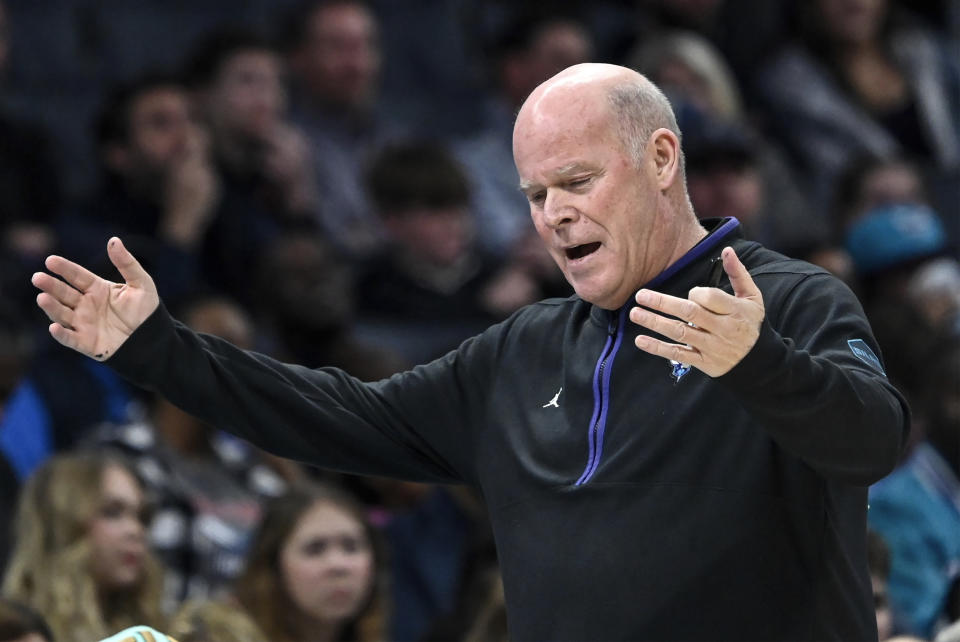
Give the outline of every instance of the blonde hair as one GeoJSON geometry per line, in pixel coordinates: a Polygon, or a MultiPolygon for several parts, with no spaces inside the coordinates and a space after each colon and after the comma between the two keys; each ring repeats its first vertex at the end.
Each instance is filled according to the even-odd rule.
{"type": "Polygon", "coordinates": [[[643,43],[635,49],[629,57],[629,66],[657,82],[663,64],[672,61],[676,61],[687,67],[707,84],[710,103],[716,114],[724,118],[740,120],[743,116],[741,95],[733,73],[720,52],[705,38],[693,32],[675,31],[643,43]]]}
{"type": "Polygon", "coordinates": [[[156,562],[148,556],[143,577],[133,589],[120,592],[105,602],[101,596],[91,572],[91,544],[89,538],[89,526],[101,503],[104,472],[111,467],[119,467],[136,477],[128,466],[119,459],[98,454],[86,453],[55,456],[33,474],[20,494],[16,524],[15,544],[3,585],[4,594],[27,604],[42,614],[59,642],[87,642],[105,637],[111,632],[138,624],[158,625],[160,618],[161,573],[156,562]]]}

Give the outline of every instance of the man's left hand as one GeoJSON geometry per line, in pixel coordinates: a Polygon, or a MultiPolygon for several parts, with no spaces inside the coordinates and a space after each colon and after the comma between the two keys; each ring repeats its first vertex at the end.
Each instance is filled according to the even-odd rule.
{"type": "Polygon", "coordinates": [[[636,336],[635,343],[638,348],[648,353],[693,366],[712,377],[717,377],[726,373],[742,360],[756,343],[765,313],[761,292],[731,247],[722,250],[723,268],[728,276],[734,291],[733,296],[718,288],[699,287],[691,288],[687,300],[644,289],[637,293],[636,302],[640,305],[630,310],[631,321],[677,342],[673,343],[658,340],[646,335],[636,336]]]}

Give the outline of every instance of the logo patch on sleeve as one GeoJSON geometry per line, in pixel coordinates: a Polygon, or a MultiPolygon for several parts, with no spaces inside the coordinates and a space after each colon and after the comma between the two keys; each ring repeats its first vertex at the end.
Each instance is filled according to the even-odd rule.
{"type": "Polygon", "coordinates": [[[857,358],[872,366],[885,376],[886,376],[879,358],[871,349],[863,339],[852,339],[847,341],[849,348],[857,358]]]}

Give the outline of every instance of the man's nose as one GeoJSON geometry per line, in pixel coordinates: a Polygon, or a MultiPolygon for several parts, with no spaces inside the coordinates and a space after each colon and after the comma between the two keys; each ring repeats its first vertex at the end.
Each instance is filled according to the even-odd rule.
{"type": "Polygon", "coordinates": [[[555,228],[574,222],[578,216],[578,212],[569,201],[569,196],[560,190],[548,189],[546,195],[543,209],[544,217],[544,222],[547,226],[555,228]]]}

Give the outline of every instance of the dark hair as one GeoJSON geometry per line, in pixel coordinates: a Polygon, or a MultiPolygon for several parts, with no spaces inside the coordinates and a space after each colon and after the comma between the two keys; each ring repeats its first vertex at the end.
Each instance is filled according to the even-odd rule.
{"type": "Polygon", "coordinates": [[[180,77],[166,70],[151,70],[133,79],[114,86],[110,91],[102,104],[95,123],[95,133],[97,145],[102,148],[112,144],[123,144],[129,141],[131,108],[135,101],[145,94],[160,89],[184,89],[185,85],[180,77]]]}
{"type": "Polygon", "coordinates": [[[831,208],[832,219],[835,226],[834,233],[836,238],[843,239],[847,225],[851,222],[851,209],[856,206],[861,197],[866,179],[876,171],[891,167],[903,167],[916,172],[923,186],[922,175],[913,163],[903,157],[895,156],[882,156],[867,152],[856,156],[849,161],[843,169],[834,184],[831,208]]]}
{"type": "Polygon", "coordinates": [[[0,597],[0,642],[16,640],[30,634],[39,634],[49,642],[54,642],[54,637],[44,619],[39,613],[22,603],[5,598],[0,597]]]}
{"type": "Polygon", "coordinates": [[[374,14],[373,8],[368,0],[315,0],[303,3],[290,10],[283,19],[277,37],[277,49],[285,53],[290,53],[296,51],[306,42],[311,20],[316,13],[326,8],[347,5],[354,5],[365,9],[374,14]]]}
{"type": "Polygon", "coordinates": [[[255,31],[238,28],[228,28],[213,33],[200,41],[193,49],[184,67],[184,75],[187,85],[194,89],[206,87],[214,83],[228,60],[239,53],[252,51],[276,53],[277,49],[267,38],[255,31]]]}
{"type": "Polygon", "coordinates": [[[399,213],[420,207],[437,208],[468,205],[470,196],[468,178],[460,165],[442,145],[424,141],[417,141],[389,146],[374,159],[369,169],[367,178],[370,195],[381,213],[399,213]]]}
{"type": "Polygon", "coordinates": [[[573,23],[587,28],[579,10],[571,3],[551,3],[548,7],[529,7],[514,15],[499,31],[493,38],[488,49],[494,59],[501,60],[509,56],[527,53],[547,28],[555,25],[573,23]]]}

